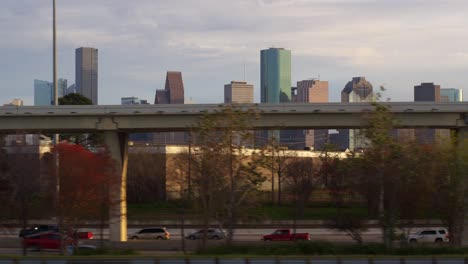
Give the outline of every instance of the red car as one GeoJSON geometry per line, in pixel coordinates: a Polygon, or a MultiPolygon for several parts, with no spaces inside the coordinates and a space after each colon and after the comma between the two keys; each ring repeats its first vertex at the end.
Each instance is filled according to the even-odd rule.
{"type": "MultiPolygon", "coordinates": [[[[60,248],[60,236],[58,233],[54,232],[44,232],[46,233],[34,234],[36,235],[25,236],[23,240],[23,244],[26,248],[30,249],[39,250],[59,250],[60,248]]],[[[70,240],[65,242],[67,243],[72,243],[70,240]]]]}
{"type": "Polygon", "coordinates": [[[310,234],[308,233],[293,233],[288,229],[279,229],[269,235],[262,236],[262,240],[267,241],[284,241],[303,240],[310,240],[310,234]]]}
{"type": "MultiPolygon", "coordinates": [[[[59,233],[55,232],[43,232],[43,233],[27,236],[25,236],[23,240],[23,244],[26,248],[39,251],[46,250],[60,250],[60,237],[59,233]]],[[[69,246],[73,246],[70,254],[72,254],[73,248],[83,249],[88,250],[95,250],[97,246],[91,245],[81,244],[77,242],[77,240],[68,237],[63,240],[68,251],[69,246]]]]}

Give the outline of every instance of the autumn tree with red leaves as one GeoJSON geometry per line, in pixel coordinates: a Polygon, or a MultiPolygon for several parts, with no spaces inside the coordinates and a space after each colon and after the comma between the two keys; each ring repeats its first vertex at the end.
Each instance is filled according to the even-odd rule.
{"type": "Polygon", "coordinates": [[[53,148],[52,153],[56,158],[51,160],[50,165],[50,174],[52,177],[49,182],[50,193],[54,194],[56,214],[59,226],[62,234],[66,234],[67,231],[74,230],[79,223],[84,220],[99,219],[102,223],[107,220],[110,205],[109,192],[109,187],[115,178],[114,163],[110,156],[105,153],[94,153],[79,145],[64,143],[60,143],[53,148]]]}

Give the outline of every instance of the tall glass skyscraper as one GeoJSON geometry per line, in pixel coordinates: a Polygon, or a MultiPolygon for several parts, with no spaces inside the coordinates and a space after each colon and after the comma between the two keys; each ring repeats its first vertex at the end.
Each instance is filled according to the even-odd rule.
{"type": "MultiPolygon", "coordinates": [[[[283,48],[270,48],[261,51],[261,103],[283,103],[291,101],[291,51],[283,48]]],[[[283,144],[290,145],[289,143],[294,141],[296,137],[295,131],[285,131],[272,130],[268,131],[258,131],[256,143],[261,145],[272,139],[279,141],[283,144]]]]}
{"type": "Polygon", "coordinates": [[[92,100],[93,105],[98,105],[98,50],[94,48],[86,47],[81,47],[75,50],[75,77],[76,91],[80,94],[92,100]]]}
{"type": "Polygon", "coordinates": [[[270,49],[261,50],[261,103],[274,103],[291,102],[291,51],[283,48],[268,48],[270,49]]]}
{"type": "Polygon", "coordinates": [[[40,106],[53,105],[53,97],[54,99],[53,92],[53,84],[50,82],[45,81],[41,80],[34,80],[34,105],[36,106],[40,106]]]}
{"type": "MultiPolygon", "coordinates": [[[[51,82],[40,80],[36,80],[35,78],[34,83],[34,105],[39,106],[49,105],[53,105],[54,95],[53,83],[51,82]]],[[[58,82],[58,98],[63,97],[66,93],[67,83],[67,79],[59,78],[57,84],[58,82]]]]}

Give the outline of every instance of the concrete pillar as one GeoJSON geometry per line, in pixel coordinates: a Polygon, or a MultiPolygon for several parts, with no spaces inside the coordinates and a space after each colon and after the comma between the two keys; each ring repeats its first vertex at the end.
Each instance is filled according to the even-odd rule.
{"type": "Polygon", "coordinates": [[[111,201],[109,223],[109,241],[127,241],[127,207],[126,188],[127,174],[128,152],[128,134],[115,131],[104,131],[104,141],[112,157],[116,163],[116,172],[118,173],[119,177],[116,183],[111,186],[110,196],[111,194],[111,201]]]}

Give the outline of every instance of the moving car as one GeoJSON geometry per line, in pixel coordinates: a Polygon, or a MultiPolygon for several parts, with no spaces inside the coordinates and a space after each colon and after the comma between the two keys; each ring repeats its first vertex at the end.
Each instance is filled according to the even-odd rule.
{"type": "Polygon", "coordinates": [[[129,238],[134,240],[139,239],[163,239],[167,240],[170,239],[170,233],[165,229],[167,228],[154,227],[156,228],[146,228],[142,229],[137,232],[128,235],[129,238]]]}
{"type": "Polygon", "coordinates": [[[268,241],[284,241],[303,240],[310,240],[310,234],[308,233],[292,233],[291,230],[287,229],[277,229],[276,231],[271,234],[263,236],[261,240],[268,241]]]}
{"type": "Polygon", "coordinates": [[[51,231],[58,232],[58,227],[55,225],[35,225],[37,226],[32,226],[32,227],[20,230],[19,237],[23,237],[44,232],[51,231]]]}
{"type": "Polygon", "coordinates": [[[217,228],[209,228],[207,229],[201,229],[194,232],[188,234],[184,236],[187,239],[193,240],[198,239],[202,239],[205,233],[206,233],[207,240],[208,239],[212,239],[217,240],[226,238],[226,233],[224,230],[217,228]]]}
{"type": "Polygon", "coordinates": [[[449,242],[449,235],[447,229],[443,228],[426,228],[408,236],[408,242],[412,243],[423,242],[437,242],[435,243],[449,242]]]}
{"type": "MultiPolygon", "coordinates": [[[[56,225],[38,225],[28,228],[20,230],[19,237],[24,237],[42,233],[47,232],[54,232],[58,233],[59,231],[58,226],[56,225]]],[[[69,235],[79,239],[93,239],[94,236],[92,232],[74,232],[73,234],[69,234],[69,235]]]]}
{"type": "MultiPolygon", "coordinates": [[[[23,244],[27,249],[39,251],[48,250],[60,250],[60,234],[54,231],[46,232],[24,236],[23,240],[23,244]]],[[[92,245],[86,245],[78,243],[77,240],[70,237],[68,237],[63,240],[67,248],[71,247],[71,248],[75,247],[83,249],[92,250],[96,249],[96,247],[92,245]]]]}

